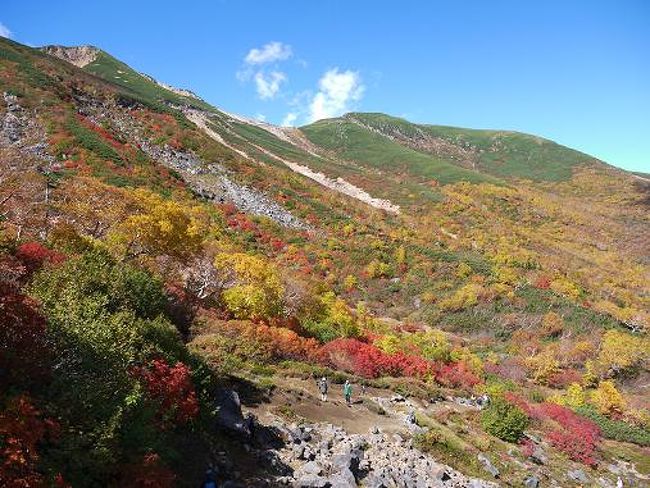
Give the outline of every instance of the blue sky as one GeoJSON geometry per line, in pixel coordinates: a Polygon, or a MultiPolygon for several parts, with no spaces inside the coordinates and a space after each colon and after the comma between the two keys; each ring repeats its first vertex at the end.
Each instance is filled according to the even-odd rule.
{"type": "Polygon", "coordinates": [[[135,68],[170,84],[190,88],[210,102],[226,110],[279,123],[303,124],[317,118],[352,110],[384,112],[418,122],[468,127],[518,130],[550,138],[627,169],[650,172],[650,1],[415,1],[347,0],[311,1],[259,1],[239,0],[167,2],[113,0],[109,2],[2,0],[0,33],[34,46],[49,44],[96,44],[135,68]]]}

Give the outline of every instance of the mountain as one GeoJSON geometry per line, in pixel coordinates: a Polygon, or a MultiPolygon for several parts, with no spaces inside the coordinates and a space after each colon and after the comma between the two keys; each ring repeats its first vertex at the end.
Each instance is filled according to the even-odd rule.
{"type": "Polygon", "coordinates": [[[0,345],[0,449],[8,461],[0,466],[0,481],[7,486],[197,486],[209,465],[234,486],[466,486],[615,483],[618,476],[639,484],[647,480],[650,437],[648,422],[649,231],[647,178],[612,167],[590,156],[539,137],[508,131],[487,131],[418,124],[379,113],[352,113],[297,128],[279,127],[220,110],[189,90],[167,86],[93,46],[32,48],[0,38],[0,345]],[[339,392],[343,381],[352,380],[354,404],[347,406],[339,392]],[[315,378],[328,379],[330,402],[321,401],[315,378]]]}

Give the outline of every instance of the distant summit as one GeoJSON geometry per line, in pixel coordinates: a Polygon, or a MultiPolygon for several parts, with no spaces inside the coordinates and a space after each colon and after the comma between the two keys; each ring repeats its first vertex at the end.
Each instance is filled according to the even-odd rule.
{"type": "MultiPolygon", "coordinates": [[[[103,51],[93,45],[71,46],[49,45],[41,48],[43,52],[61,59],[78,67],[83,68],[97,60],[99,55],[103,51]]],[[[144,73],[137,72],[139,75],[163,88],[181,96],[193,98],[202,101],[204,100],[191,90],[172,86],[157,80],[153,77],[144,73]]]]}
{"type": "Polygon", "coordinates": [[[58,45],[49,45],[41,48],[42,51],[50,55],[54,56],[81,68],[95,61],[101,49],[91,45],[73,46],[70,47],[58,45]]]}

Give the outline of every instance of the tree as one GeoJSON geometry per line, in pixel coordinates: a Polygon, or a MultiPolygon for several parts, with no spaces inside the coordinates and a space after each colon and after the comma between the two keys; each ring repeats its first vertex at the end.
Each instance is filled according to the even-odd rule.
{"type": "Polygon", "coordinates": [[[555,352],[552,348],[547,348],[536,355],[526,359],[526,365],[529,371],[529,374],[535,382],[543,385],[548,384],[551,377],[559,371],[559,361],[556,359],[555,352]]]}
{"type": "Polygon", "coordinates": [[[282,314],[284,288],[277,270],[273,265],[264,258],[243,253],[219,253],[215,259],[214,264],[216,268],[229,277],[231,285],[222,293],[222,299],[228,310],[235,318],[258,320],[268,319],[282,314]]]}
{"type": "Polygon", "coordinates": [[[137,202],[138,208],[135,213],[116,226],[111,237],[111,242],[122,252],[128,255],[135,255],[146,254],[150,256],[166,255],[185,260],[197,254],[200,249],[209,226],[208,217],[200,207],[187,205],[174,200],[168,200],[153,192],[143,189],[133,190],[133,197],[137,202]]]}
{"type": "Polygon", "coordinates": [[[607,331],[603,336],[597,360],[600,371],[613,375],[626,372],[631,372],[650,356],[650,340],[644,337],[635,336],[613,329],[607,331]]]}
{"type": "Polygon", "coordinates": [[[65,181],[55,192],[53,196],[53,203],[54,207],[68,223],[73,225],[84,234],[96,238],[104,237],[112,227],[122,222],[130,215],[136,212],[138,208],[138,203],[133,194],[127,190],[102,183],[95,178],[87,177],[77,177],[65,181]]]}
{"type": "Polygon", "coordinates": [[[326,292],[318,298],[318,306],[312,311],[311,315],[302,320],[302,326],[308,333],[322,342],[327,342],[340,337],[357,337],[360,333],[360,328],[355,316],[351,312],[345,301],[337,296],[332,292],[326,292]]]}
{"type": "Polygon", "coordinates": [[[623,397],[616,387],[612,380],[606,380],[600,382],[597,388],[591,395],[591,400],[601,413],[608,416],[612,416],[621,415],[625,409],[626,403],[623,397]]]}
{"type": "Polygon", "coordinates": [[[481,423],[485,431],[498,438],[510,442],[517,442],[522,436],[529,423],[529,419],[522,409],[510,403],[503,398],[497,396],[491,400],[490,404],[483,412],[481,416],[481,423]]]}

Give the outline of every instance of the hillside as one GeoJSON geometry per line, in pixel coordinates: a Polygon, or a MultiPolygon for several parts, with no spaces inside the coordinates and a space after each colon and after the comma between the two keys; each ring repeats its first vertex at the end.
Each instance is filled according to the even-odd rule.
{"type": "Polygon", "coordinates": [[[0,37],[0,453],[1,486],[199,486],[208,465],[230,486],[429,486],[614,486],[618,477],[639,485],[649,481],[648,330],[650,323],[650,266],[648,249],[650,184],[644,179],[547,140],[526,134],[415,124],[383,114],[352,113],[299,128],[282,128],[221,111],[189,91],[164,85],[93,46],[31,48],[0,37]],[[315,381],[325,375],[330,383],[330,401],[321,402],[315,381]],[[353,405],[347,406],[340,393],[345,379],[353,383],[353,405]],[[490,397],[488,406],[476,403],[481,394],[490,397]]]}

